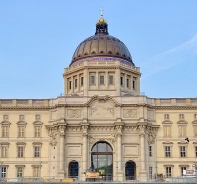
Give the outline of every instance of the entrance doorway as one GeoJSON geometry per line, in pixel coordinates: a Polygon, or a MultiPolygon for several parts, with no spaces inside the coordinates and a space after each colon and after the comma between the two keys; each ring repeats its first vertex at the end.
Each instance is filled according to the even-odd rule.
{"type": "Polygon", "coordinates": [[[78,177],[79,165],[77,161],[71,161],[69,164],[69,177],[72,178],[77,178],[78,180],[78,177]]]}
{"type": "Polygon", "coordinates": [[[113,179],[113,151],[111,147],[108,143],[104,142],[97,142],[92,148],[91,153],[92,151],[91,158],[91,166],[93,170],[100,173],[100,178],[104,181],[112,181],[113,179]]]}
{"type": "Polygon", "coordinates": [[[128,161],[127,163],[126,161],[125,168],[125,179],[128,180],[136,180],[136,165],[134,161],[128,161]]]}

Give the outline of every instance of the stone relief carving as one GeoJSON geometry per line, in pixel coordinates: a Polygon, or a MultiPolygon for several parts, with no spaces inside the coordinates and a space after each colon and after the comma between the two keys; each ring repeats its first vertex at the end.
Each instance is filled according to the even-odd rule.
{"type": "Polygon", "coordinates": [[[114,108],[110,102],[109,101],[99,100],[101,101],[96,101],[93,105],[93,106],[89,108],[89,115],[90,117],[99,118],[110,118],[114,117],[114,108]]]}
{"type": "Polygon", "coordinates": [[[82,135],[85,136],[89,135],[88,134],[88,125],[82,125],[81,127],[82,131],[82,135]]]}
{"type": "Polygon", "coordinates": [[[137,110],[133,109],[123,109],[123,117],[126,118],[137,118],[137,110]]]}
{"type": "Polygon", "coordinates": [[[64,136],[65,134],[65,126],[64,125],[60,125],[58,130],[60,134],[60,136],[64,136]]]}
{"type": "Polygon", "coordinates": [[[108,136],[100,138],[97,138],[90,135],[88,136],[88,140],[90,147],[93,147],[91,146],[97,142],[102,141],[110,142],[109,143],[113,145],[114,145],[115,140],[116,142],[116,137],[118,137],[114,134],[109,134],[108,136]]]}
{"type": "Polygon", "coordinates": [[[116,132],[116,136],[121,136],[122,135],[122,131],[123,127],[122,125],[117,125],[115,126],[116,132]]]}
{"type": "Polygon", "coordinates": [[[56,127],[49,127],[48,130],[48,134],[50,138],[50,140],[49,144],[53,146],[56,146],[57,142],[56,140],[56,136],[58,131],[58,128],[56,127]]]}
{"type": "Polygon", "coordinates": [[[81,116],[81,110],[79,109],[69,109],[67,110],[68,118],[80,118],[81,116]]]}
{"type": "Polygon", "coordinates": [[[138,128],[140,134],[145,134],[146,132],[146,130],[147,126],[145,125],[139,125],[138,128]]]}
{"type": "Polygon", "coordinates": [[[152,144],[156,141],[155,140],[157,133],[158,128],[156,127],[152,127],[148,126],[145,130],[145,133],[148,134],[148,141],[147,139],[148,144],[152,144]]]}

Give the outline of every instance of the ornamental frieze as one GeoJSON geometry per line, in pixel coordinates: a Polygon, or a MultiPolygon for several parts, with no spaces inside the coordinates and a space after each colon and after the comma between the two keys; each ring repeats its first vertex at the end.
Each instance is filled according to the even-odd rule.
{"type": "Polygon", "coordinates": [[[137,118],[137,110],[135,109],[123,109],[123,118],[137,118]]]}
{"type": "Polygon", "coordinates": [[[81,109],[69,109],[68,108],[67,113],[68,118],[81,118],[81,109]]]}

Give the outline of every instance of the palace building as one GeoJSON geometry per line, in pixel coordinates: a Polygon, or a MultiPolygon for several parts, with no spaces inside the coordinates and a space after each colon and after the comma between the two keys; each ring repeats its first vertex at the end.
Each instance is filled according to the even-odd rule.
{"type": "Polygon", "coordinates": [[[101,180],[114,181],[120,181],[131,180],[146,181],[161,173],[165,178],[181,176],[184,170],[191,170],[197,158],[197,98],[150,98],[140,93],[140,68],[136,66],[128,49],[122,41],[108,33],[108,24],[102,15],[96,23],[96,31],[94,35],[86,39],[79,44],[74,53],[69,67],[65,68],[63,73],[64,83],[64,95],[51,99],[0,99],[0,121],[1,125],[0,140],[0,169],[2,178],[40,177],[45,178],[76,178],[80,181],[84,181],[86,177],[84,173],[90,167],[100,174],[101,180]]]}

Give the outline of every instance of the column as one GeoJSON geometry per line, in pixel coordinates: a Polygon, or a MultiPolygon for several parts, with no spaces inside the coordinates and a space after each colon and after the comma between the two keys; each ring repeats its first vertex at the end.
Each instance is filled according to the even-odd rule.
{"type": "Polygon", "coordinates": [[[89,78],[88,71],[86,68],[84,71],[84,76],[83,74],[84,79],[83,77],[84,83],[84,87],[83,85],[84,91],[84,96],[87,96],[88,95],[89,85],[89,78]]]}
{"type": "Polygon", "coordinates": [[[59,144],[59,150],[60,148],[59,155],[59,171],[58,173],[60,177],[64,178],[64,172],[65,174],[64,165],[64,145],[65,131],[65,127],[64,125],[60,125],[59,128],[60,137],[59,144]]]}
{"type": "Polygon", "coordinates": [[[99,77],[99,73],[100,72],[96,71],[95,80],[95,84],[97,91],[99,88],[99,79],[100,81],[99,77]]]}
{"type": "Polygon", "coordinates": [[[80,77],[78,73],[77,78],[77,92],[81,91],[80,90],[80,77]]]}
{"type": "Polygon", "coordinates": [[[67,79],[68,81],[67,77],[64,76],[64,95],[67,95],[68,91],[68,82],[67,79]]]}
{"type": "Polygon", "coordinates": [[[64,130],[64,126],[60,126],[60,170],[64,170],[64,138],[65,134],[64,130]]]}
{"type": "Polygon", "coordinates": [[[74,76],[72,76],[71,79],[72,83],[71,81],[71,92],[73,95],[74,91],[74,76]]]}
{"type": "MultiPolygon", "coordinates": [[[[82,160],[82,172],[80,173],[84,173],[88,168],[87,164],[88,160],[87,155],[87,139],[88,131],[87,133],[88,127],[87,125],[82,125],[82,137],[83,145],[82,160]]],[[[85,181],[85,174],[82,174],[82,180],[85,181]]]]}
{"type": "Polygon", "coordinates": [[[120,70],[117,66],[114,78],[115,81],[116,93],[117,96],[120,96],[121,92],[119,91],[121,91],[120,82],[120,70]]]}
{"type": "Polygon", "coordinates": [[[109,88],[108,89],[109,85],[109,77],[107,76],[109,76],[107,71],[105,71],[105,81],[104,79],[105,85],[105,90],[108,90],[109,88]]]}
{"type": "Polygon", "coordinates": [[[141,162],[141,170],[145,170],[145,148],[144,143],[145,145],[144,138],[145,137],[144,133],[140,133],[140,148],[141,152],[140,150],[141,162]]]}
{"type": "Polygon", "coordinates": [[[123,177],[122,164],[122,125],[116,125],[116,130],[117,130],[116,134],[117,138],[117,159],[118,163],[117,164],[118,167],[117,172],[119,172],[115,174],[117,174],[117,180],[119,181],[123,181],[123,177]]]}
{"type": "Polygon", "coordinates": [[[139,180],[142,181],[147,181],[147,174],[145,166],[145,132],[146,126],[144,125],[140,125],[139,127],[140,133],[139,131],[140,141],[140,168],[141,166],[140,171],[140,176],[139,180]]]}

